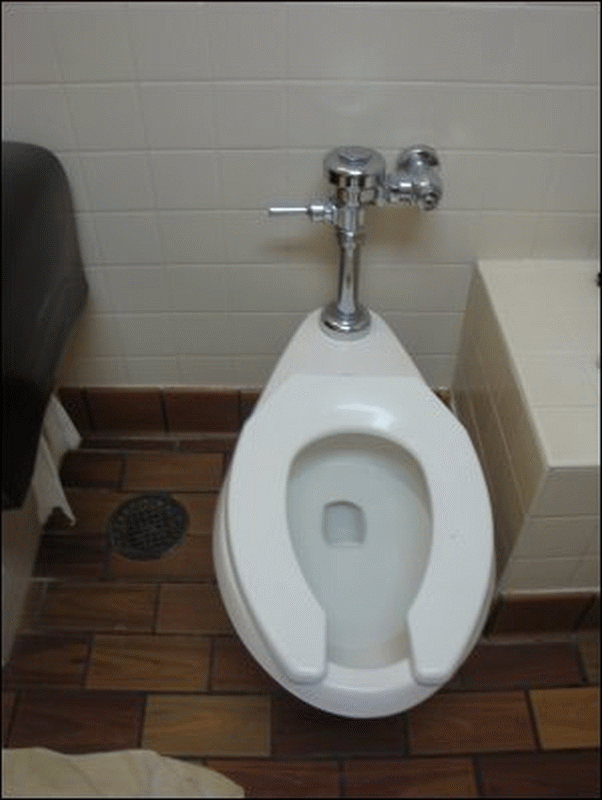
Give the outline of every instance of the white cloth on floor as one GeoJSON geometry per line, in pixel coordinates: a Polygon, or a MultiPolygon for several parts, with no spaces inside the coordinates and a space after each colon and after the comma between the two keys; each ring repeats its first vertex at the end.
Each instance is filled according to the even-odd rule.
{"type": "Polygon", "coordinates": [[[2,749],[2,797],[9,797],[186,797],[209,798],[244,798],[244,790],[232,781],[211,769],[160,755],[153,751],[137,749],[80,755],[66,755],[41,747],[2,749]]]}

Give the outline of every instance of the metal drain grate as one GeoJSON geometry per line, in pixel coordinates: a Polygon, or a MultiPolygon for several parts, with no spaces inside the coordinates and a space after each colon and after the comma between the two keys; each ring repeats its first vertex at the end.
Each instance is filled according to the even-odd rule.
{"type": "Polygon", "coordinates": [[[184,534],[188,524],[188,516],[186,510],[167,493],[149,493],[132,498],[119,506],[110,517],[107,530],[111,543],[118,553],[130,559],[141,560],[158,559],[177,546],[184,538],[184,534]]]}

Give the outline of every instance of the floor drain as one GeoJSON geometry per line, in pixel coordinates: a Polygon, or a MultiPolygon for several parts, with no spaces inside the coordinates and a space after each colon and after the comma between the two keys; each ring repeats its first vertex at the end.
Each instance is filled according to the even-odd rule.
{"type": "Polygon", "coordinates": [[[141,560],[158,559],[174,548],[183,540],[188,521],[187,511],[167,493],[154,493],[140,495],[121,504],[112,514],[108,523],[108,533],[111,543],[118,553],[130,559],[141,560]]]}

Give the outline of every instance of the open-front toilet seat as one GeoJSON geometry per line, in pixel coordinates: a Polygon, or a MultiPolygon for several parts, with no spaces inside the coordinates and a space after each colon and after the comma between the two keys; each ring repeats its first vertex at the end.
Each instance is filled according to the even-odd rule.
{"type": "MultiPolygon", "coordinates": [[[[481,469],[466,431],[419,377],[338,376],[297,374],[290,377],[259,407],[244,426],[231,467],[225,505],[227,546],[233,574],[258,632],[279,670],[294,684],[315,684],[325,679],[330,667],[327,656],[327,617],[302,572],[291,541],[287,516],[287,484],[294,459],[307,444],[338,434],[366,434],[382,438],[410,454],[420,466],[429,497],[432,539],[424,576],[407,614],[407,631],[410,647],[410,668],[414,681],[423,686],[439,686],[450,678],[466,656],[480,630],[491,596],[493,576],[493,544],[491,510],[481,469]]],[[[381,670],[393,681],[396,665],[381,670]]]]}

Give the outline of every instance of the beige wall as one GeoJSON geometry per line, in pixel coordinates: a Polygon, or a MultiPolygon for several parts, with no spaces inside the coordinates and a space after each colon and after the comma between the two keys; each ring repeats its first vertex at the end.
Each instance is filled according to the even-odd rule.
{"type": "Polygon", "coordinates": [[[335,285],[333,231],[301,219],[269,220],[264,208],[280,201],[300,205],[322,194],[321,162],[326,150],[341,144],[361,144],[382,150],[391,169],[398,149],[422,141],[436,147],[442,159],[445,194],[439,209],[426,215],[393,208],[370,210],[362,298],[392,324],[432,387],[450,385],[473,263],[480,257],[590,257],[598,254],[598,197],[599,7],[597,3],[138,3],[3,3],[3,137],[41,144],[59,154],[74,188],[91,297],[63,385],[262,385],[295,327],[307,312],[331,299],[335,285]]]}

